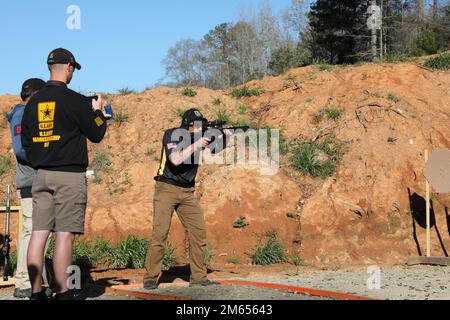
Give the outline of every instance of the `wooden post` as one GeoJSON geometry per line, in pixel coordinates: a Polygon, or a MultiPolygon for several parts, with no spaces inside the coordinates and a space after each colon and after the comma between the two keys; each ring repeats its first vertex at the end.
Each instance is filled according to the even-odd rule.
{"type": "MultiPolygon", "coordinates": [[[[431,221],[430,217],[431,213],[430,192],[430,184],[426,178],[426,251],[427,257],[431,257],[431,221]]],[[[425,150],[425,164],[428,162],[429,156],[428,150],[425,150]]]]}

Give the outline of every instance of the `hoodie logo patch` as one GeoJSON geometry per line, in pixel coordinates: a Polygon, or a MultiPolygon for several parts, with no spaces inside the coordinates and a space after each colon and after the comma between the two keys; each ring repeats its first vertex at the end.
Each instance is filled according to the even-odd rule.
{"type": "Polygon", "coordinates": [[[14,135],[17,136],[21,134],[21,125],[16,125],[14,129],[14,135]]]}

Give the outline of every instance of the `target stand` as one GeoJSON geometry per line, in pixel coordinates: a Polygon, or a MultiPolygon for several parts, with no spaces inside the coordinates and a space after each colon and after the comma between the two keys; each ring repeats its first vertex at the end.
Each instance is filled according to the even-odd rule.
{"type": "Polygon", "coordinates": [[[432,186],[437,193],[450,193],[450,150],[446,149],[439,149],[432,153],[431,157],[429,157],[428,150],[425,151],[425,167],[426,189],[426,256],[414,257],[409,258],[407,264],[411,266],[416,265],[450,266],[450,257],[433,257],[431,254],[431,211],[430,190],[432,186]]]}

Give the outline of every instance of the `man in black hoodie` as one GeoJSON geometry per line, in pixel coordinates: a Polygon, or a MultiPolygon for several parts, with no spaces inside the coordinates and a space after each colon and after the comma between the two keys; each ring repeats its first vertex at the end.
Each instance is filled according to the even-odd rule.
{"type": "Polygon", "coordinates": [[[97,99],[90,99],[69,89],[66,85],[71,82],[75,69],[81,69],[73,54],[64,49],[56,49],[48,55],[48,66],[52,77],[45,87],[32,97],[25,110],[22,125],[22,143],[32,167],[38,171],[33,183],[33,232],[28,251],[28,270],[32,287],[32,300],[46,299],[41,280],[45,244],[51,231],[56,233],[56,243],[53,261],[57,291],[55,299],[64,300],[73,298],[66,282],[68,277],[67,271],[72,262],[72,255],[74,235],[84,233],[85,213],[87,202],[87,192],[86,171],[88,164],[87,138],[94,143],[100,143],[106,132],[106,119],[103,111],[101,96],[97,99]]]}

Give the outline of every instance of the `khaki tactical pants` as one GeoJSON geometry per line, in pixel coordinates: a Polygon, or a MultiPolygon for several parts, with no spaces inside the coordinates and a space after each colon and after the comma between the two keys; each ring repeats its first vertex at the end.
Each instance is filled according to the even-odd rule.
{"type": "Polygon", "coordinates": [[[198,283],[207,280],[207,268],[204,259],[204,252],[206,248],[206,230],[203,212],[194,194],[194,188],[183,188],[160,182],[157,182],[155,187],[154,202],[153,236],[146,260],[146,274],[143,281],[158,281],[161,275],[161,269],[171,222],[174,210],[176,211],[179,218],[188,232],[189,238],[191,278],[191,283],[198,283]]]}
{"type": "MultiPolygon", "coordinates": [[[[32,198],[28,198],[22,199],[20,196],[20,192],[17,192],[20,202],[22,214],[22,232],[19,236],[18,240],[17,253],[17,267],[14,279],[15,279],[15,288],[23,290],[31,289],[31,283],[30,283],[27,265],[27,256],[28,248],[32,233],[33,202],[32,198]]],[[[46,268],[44,263],[43,275],[44,281],[48,283],[46,273],[46,268]]],[[[48,243],[47,241],[45,252],[47,251],[48,243]]]]}
{"type": "MultiPolygon", "coordinates": [[[[22,234],[19,236],[17,252],[17,268],[15,276],[15,287],[21,290],[31,289],[31,284],[29,280],[27,265],[27,258],[28,246],[31,238],[32,230],[32,198],[28,198],[26,199],[20,199],[20,203],[23,217],[22,234]]],[[[20,198],[20,194],[18,191],[19,196],[20,198]]]]}

